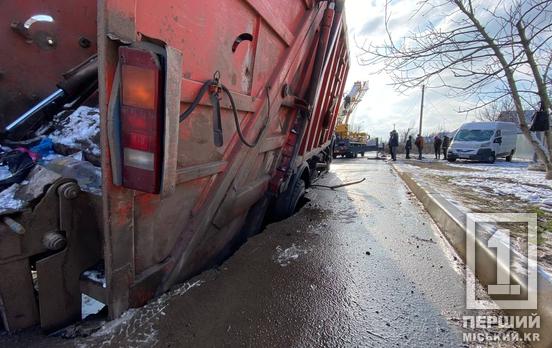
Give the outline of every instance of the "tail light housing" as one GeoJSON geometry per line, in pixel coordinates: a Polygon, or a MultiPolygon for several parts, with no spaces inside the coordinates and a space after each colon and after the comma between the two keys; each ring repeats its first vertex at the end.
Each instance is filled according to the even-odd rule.
{"type": "Polygon", "coordinates": [[[162,166],[164,98],[163,83],[164,72],[162,58],[153,52],[144,49],[131,47],[119,47],[119,53],[121,68],[121,108],[120,112],[121,118],[122,172],[122,183],[124,187],[140,191],[156,194],[160,192],[162,166]]]}

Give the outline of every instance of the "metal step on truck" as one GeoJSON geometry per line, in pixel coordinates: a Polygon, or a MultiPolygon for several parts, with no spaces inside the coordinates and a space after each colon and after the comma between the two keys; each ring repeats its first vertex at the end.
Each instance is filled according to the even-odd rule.
{"type": "Polygon", "coordinates": [[[349,59],[343,1],[301,0],[167,0],[162,2],[146,0],[53,1],[31,0],[5,3],[1,12],[0,97],[1,154],[0,207],[0,292],[1,329],[11,332],[38,325],[48,334],[81,319],[84,295],[106,306],[109,319],[117,318],[129,308],[141,306],[175,285],[220,262],[247,237],[259,232],[267,218],[280,220],[292,214],[305,190],[328,168],[332,159],[333,132],[349,67],[349,59]]]}

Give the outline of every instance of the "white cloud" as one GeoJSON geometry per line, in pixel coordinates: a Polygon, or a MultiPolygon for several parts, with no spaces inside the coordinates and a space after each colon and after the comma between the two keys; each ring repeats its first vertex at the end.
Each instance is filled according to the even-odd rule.
{"type": "MultiPolygon", "coordinates": [[[[420,110],[421,89],[409,91],[406,95],[396,92],[391,85],[391,78],[384,73],[373,74],[382,67],[374,66],[367,67],[358,65],[357,57],[362,51],[355,45],[355,39],[358,44],[374,42],[381,42],[386,39],[384,24],[384,12],[385,0],[346,0],[346,17],[348,25],[351,54],[351,66],[347,84],[348,90],[354,82],[360,80],[369,80],[370,89],[352,117],[352,123],[361,124],[364,130],[374,137],[387,137],[394,124],[398,130],[414,124],[417,129],[420,110]]],[[[467,106],[466,101],[460,98],[454,98],[446,95],[447,91],[428,89],[426,93],[426,100],[424,112],[423,132],[427,133],[439,128],[453,130],[467,120],[473,119],[457,111],[467,106]]],[[[417,16],[412,17],[419,2],[411,0],[392,1],[389,8],[391,15],[391,30],[394,37],[399,37],[411,31],[418,30],[428,18],[426,13],[421,13],[417,16]]],[[[441,24],[445,25],[450,20],[444,20],[441,24]]]]}

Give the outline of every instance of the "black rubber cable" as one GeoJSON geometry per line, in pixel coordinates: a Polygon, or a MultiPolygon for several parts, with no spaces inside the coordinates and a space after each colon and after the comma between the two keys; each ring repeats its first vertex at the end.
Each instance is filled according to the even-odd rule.
{"type": "Polygon", "coordinates": [[[199,104],[199,103],[205,94],[208,90],[210,86],[214,84],[216,82],[213,80],[207,80],[203,85],[190,106],[180,115],[179,120],[181,122],[183,122],[194,110],[199,104]]]}
{"type": "Polygon", "coordinates": [[[333,185],[333,186],[317,184],[312,184],[311,187],[315,187],[328,188],[333,190],[338,188],[353,185],[358,184],[363,182],[367,179],[365,178],[362,179],[357,181],[345,183],[337,185],[333,185]]]}
{"type": "Polygon", "coordinates": [[[231,106],[234,117],[235,124],[238,135],[243,144],[248,147],[253,148],[257,145],[265,130],[268,124],[270,117],[270,112],[271,106],[269,93],[269,89],[267,86],[266,90],[268,109],[266,120],[256,139],[254,143],[249,143],[245,138],[241,130],[241,126],[239,122],[239,119],[236,106],[232,96],[229,90],[224,85],[220,85],[222,89],[228,97],[230,101],[231,106]]]}
{"type": "MultiPolygon", "coordinates": [[[[267,127],[270,117],[270,112],[271,106],[269,92],[269,87],[265,88],[267,99],[268,108],[266,120],[254,143],[249,143],[245,138],[242,132],[236,105],[229,89],[224,84],[220,84],[222,91],[227,95],[231,105],[233,115],[237,133],[242,143],[248,147],[255,148],[267,127]]],[[[180,122],[182,122],[191,115],[191,114],[199,104],[204,95],[208,91],[210,86],[218,84],[218,81],[214,80],[206,80],[204,83],[192,103],[179,117],[180,122]]]]}

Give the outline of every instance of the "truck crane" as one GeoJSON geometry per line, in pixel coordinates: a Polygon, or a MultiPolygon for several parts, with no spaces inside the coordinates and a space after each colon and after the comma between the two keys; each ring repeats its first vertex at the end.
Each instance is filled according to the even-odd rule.
{"type": "Polygon", "coordinates": [[[368,81],[356,81],[349,92],[344,96],[342,104],[338,114],[337,124],[335,129],[336,139],[333,156],[335,158],[340,155],[346,157],[355,157],[360,153],[363,157],[366,150],[366,144],[369,139],[369,135],[367,133],[352,129],[350,129],[352,124],[352,117],[356,109],[368,90],[368,81]]]}

